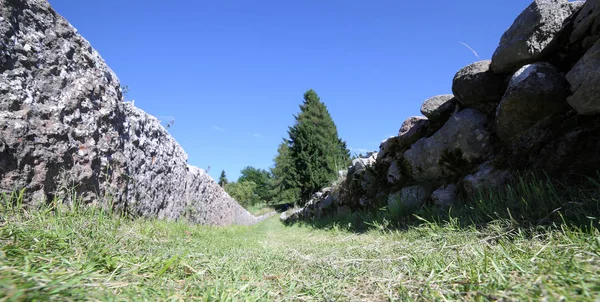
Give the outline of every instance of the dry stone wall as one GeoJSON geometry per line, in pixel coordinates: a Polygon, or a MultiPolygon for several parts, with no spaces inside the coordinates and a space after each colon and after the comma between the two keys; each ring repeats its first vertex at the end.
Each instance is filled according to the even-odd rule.
{"type": "Polygon", "coordinates": [[[259,220],[250,214],[218,186],[205,171],[187,165],[187,155],[156,119],[129,103],[124,102],[118,78],[86,40],[63,18],[55,12],[46,0],[0,0],[0,192],[7,192],[25,188],[27,205],[34,205],[58,198],[68,201],[75,195],[85,203],[98,203],[111,206],[135,215],[168,219],[187,219],[196,223],[220,225],[233,224],[251,224],[259,220]]]}
{"type": "Polygon", "coordinates": [[[439,95],[426,100],[420,109],[424,116],[407,118],[402,124],[398,135],[382,142],[379,152],[365,169],[363,161],[356,161],[353,166],[360,162],[362,169],[350,168],[345,179],[334,188],[319,193],[303,208],[281,218],[290,221],[350,212],[359,209],[398,205],[405,209],[420,207],[427,204],[439,207],[449,207],[462,196],[473,194],[482,187],[501,188],[519,172],[532,170],[541,171],[556,177],[594,175],[600,168],[600,58],[600,0],[577,1],[557,0],[535,0],[518,17],[502,37],[492,59],[473,63],[458,71],[453,79],[452,95],[439,95]]]}

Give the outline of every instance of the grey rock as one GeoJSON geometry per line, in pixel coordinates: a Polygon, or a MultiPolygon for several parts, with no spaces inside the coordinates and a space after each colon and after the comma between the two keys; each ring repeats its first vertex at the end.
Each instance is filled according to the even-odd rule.
{"type": "Polygon", "coordinates": [[[444,208],[448,208],[455,204],[458,199],[458,190],[457,186],[453,184],[449,184],[441,187],[436,190],[431,194],[430,198],[437,207],[444,208]]]}
{"type": "Polygon", "coordinates": [[[397,161],[393,161],[388,170],[387,175],[387,181],[390,183],[397,183],[402,181],[403,179],[401,172],[398,166],[397,161]]]}
{"type": "Polygon", "coordinates": [[[424,116],[413,116],[406,119],[403,123],[399,131],[398,137],[399,143],[403,146],[409,146],[416,141],[421,138],[425,135],[428,129],[429,124],[429,120],[424,116]]]}
{"type": "Polygon", "coordinates": [[[586,1],[571,2],[574,4],[574,11],[581,7],[578,14],[573,23],[573,29],[570,36],[570,43],[573,44],[580,41],[584,42],[583,49],[586,50],[590,48],[600,37],[600,0],[590,0],[586,1]]]}
{"type": "Polygon", "coordinates": [[[421,207],[429,198],[431,194],[431,190],[424,186],[418,185],[414,185],[416,186],[404,187],[400,192],[395,194],[391,194],[388,198],[388,207],[400,206],[403,209],[412,210],[421,207]]]}
{"type": "Polygon", "coordinates": [[[381,142],[379,151],[377,159],[377,164],[387,166],[391,164],[395,157],[405,149],[401,146],[399,137],[395,136],[396,137],[391,137],[381,142]]]}
{"type": "Polygon", "coordinates": [[[492,72],[490,68],[491,61],[485,60],[473,63],[465,67],[456,73],[453,79],[452,86],[452,90],[459,103],[465,107],[469,108],[473,108],[485,113],[493,113],[497,105],[505,91],[506,87],[504,77],[492,72]]]}
{"type": "MultiPolygon", "coordinates": [[[[586,53],[581,60],[577,62],[575,66],[567,73],[566,78],[570,85],[573,94],[567,98],[568,102],[578,113],[587,115],[600,113],[600,39],[586,53]]],[[[600,11],[600,7],[597,9],[600,11]]]]}
{"type": "Polygon", "coordinates": [[[456,108],[457,102],[456,98],[451,94],[441,95],[435,96],[424,101],[421,107],[420,112],[425,116],[432,122],[437,123],[445,123],[448,119],[454,112],[456,108]]]}
{"type": "Polygon", "coordinates": [[[439,180],[452,178],[461,175],[465,169],[483,159],[491,151],[490,134],[486,129],[487,119],[485,115],[474,109],[465,109],[453,115],[441,129],[429,138],[424,138],[418,141],[404,153],[404,158],[412,171],[412,176],[415,180],[425,182],[431,181],[435,182],[439,180]]]}
{"type": "Polygon", "coordinates": [[[25,187],[27,206],[57,198],[70,202],[72,189],[85,204],[97,204],[141,216],[169,219],[185,219],[197,223],[223,225],[235,223],[250,224],[259,221],[231,198],[202,170],[187,165],[187,155],[156,119],[130,104],[123,103],[119,80],[89,43],[63,18],[56,13],[45,0],[0,0],[0,69],[0,192],[6,192],[25,187]]]}
{"type": "Polygon", "coordinates": [[[370,158],[358,158],[353,160],[352,163],[352,168],[351,170],[353,175],[357,175],[361,174],[366,171],[366,169],[372,166],[376,161],[373,157],[368,157],[370,158]]]}
{"type": "Polygon", "coordinates": [[[511,179],[511,175],[508,171],[501,169],[497,169],[488,161],[479,166],[476,173],[467,176],[463,179],[462,184],[463,190],[467,196],[472,196],[478,193],[478,191],[487,189],[496,190],[503,188],[511,179]]]}
{"type": "Polygon", "coordinates": [[[510,81],[509,86],[501,102],[497,107],[496,116],[496,127],[498,136],[502,141],[507,142],[514,138],[543,119],[551,115],[559,112],[565,107],[568,88],[565,78],[555,67],[548,63],[534,63],[536,64],[527,65],[518,70],[512,77],[510,81]]]}
{"type": "Polygon", "coordinates": [[[518,69],[527,64],[533,63],[542,59],[545,54],[552,51],[555,47],[561,30],[565,22],[580,6],[572,5],[566,0],[535,0],[532,4],[523,11],[514,22],[510,28],[503,34],[498,47],[494,53],[492,59],[492,70],[497,73],[510,73],[518,69]]]}

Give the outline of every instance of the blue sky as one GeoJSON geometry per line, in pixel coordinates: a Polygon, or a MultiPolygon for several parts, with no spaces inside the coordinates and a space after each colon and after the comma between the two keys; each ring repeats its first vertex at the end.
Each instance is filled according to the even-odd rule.
{"type": "Polygon", "coordinates": [[[377,149],[382,140],[397,133],[405,117],[418,114],[422,101],[436,94],[451,93],[452,78],[459,69],[478,59],[465,43],[476,51],[481,59],[490,59],[502,34],[531,0],[505,0],[409,1],[387,0],[376,1],[332,0],[251,1],[233,0],[206,1],[200,0],[161,1],[155,0],[49,0],[56,11],[68,19],[104,58],[123,83],[131,88],[128,99],[134,99],[137,106],[165,122],[176,120],[169,131],[188,153],[189,163],[207,170],[216,179],[224,168],[230,180],[235,180],[242,168],[249,165],[265,169],[270,168],[278,146],[294,121],[293,114],[298,112],[303,93],[312,87],[328,107],[341,136],[356,153],[377,149]]]}

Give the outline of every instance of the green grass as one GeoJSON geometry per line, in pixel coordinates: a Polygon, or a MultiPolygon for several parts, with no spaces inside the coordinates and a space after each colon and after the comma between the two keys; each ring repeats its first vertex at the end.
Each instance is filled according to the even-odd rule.
{"type": "Polygon", "coordinates": [[[246,208],[252,215],[257,216],[263,215],[275,211],[275,210],[276,209],[271,206],[264,203],[260,203],[260,204],[246,206],[246,208]]]}
{"type": "Polygon", "coordinates": [[[275,216],[256,226],[222,228],[190,225],[184,222],[123,219],[94,210],[75,212],[13,212],[3,218],[0,227],[0,300],[187,300],[196,299],[209,301],[272,300],[455,300],[459,299],[474,300],[505,299],[512,300],[566,299],[582,301],[600,299],[600,235],[597,230],[585,231],[574,227],[526,229],[514,229],[509,223],[495,222],[482,229],[425,223],[405,231],[370,231],[360,234],[347,231],[342,226],[321,230],[305,226],[283,226],[275,216]]]}
{"type": "Polygon", "coordinates": [[[146,300],[262,301],[267,300],[312,301],[467,300],[476,301],[503,300],[596,301],[600,299],[600,233],[592,209],[598,202],[594,191],[578,190],[567,194],[534,183],[493,195],[481,194],[459,211],[463,216],[449,216],[443,221],[414,216],[412,223],[396,229],[391,222],[365,222],[370,227],[356,233],[356,215],[351,220],[332,222],[325,226],[308,223],[285,226],[275,216],[251,227],[234,226],[225,228],[191,225],[184,221],[175,222],[125,218],[101,209],[55,204],[48,208],[29,210],[22,208],[23,194],[0,195],[0,301],[92,300],[117,301],[146,300]],[[563,218],[562,223],[544,212],[556,206],[559,197],[588,198],[576,200],[590,207],[561,208],[551,213],[563,218]],[[523,223],[524,217],[515,211],[524,206],[534,206],[541,210],[526,217],[549,219],[543,223],[523,223]],[[508,205],[510,194],[525,201],[525,205],[510,204],[508,215],[498,210],[508,205]],[[478,198],[485,198],[500,204],[496,208],[478,204],[478,198]],[[581,215],[581,222],[564,218],[581,215]],[[544,206],[538,199],[551,205],[544,206]]]}

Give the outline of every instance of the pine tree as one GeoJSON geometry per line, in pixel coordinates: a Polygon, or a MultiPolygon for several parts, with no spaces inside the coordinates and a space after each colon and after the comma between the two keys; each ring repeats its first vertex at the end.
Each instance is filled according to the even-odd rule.
{"type": "Polygon", "coordinates": [[[273,176],[273,190],[272,195],[277,197],[279,201],[283,201],[289,203],[297,201],[299,197],[299,189],[296,180],[295,165],[290,153],[289,141],[284,139],[284,140],[279,146],[277,155],[274,160],[274,166],[270,169],[273,176]]]}
{"type": "Polygon", "coordinates": [[[225,171],[223,169],[219,178],[219,183],[218,181],[219,186],[224,187],[225,187],[225,186],[228,182],[228,181],[226,177],[225,171]]]}
{"type": "Polygon", "coordinates": [[[349,160],[349,152],[345,143],[338,136],[337,129],[324,103],[322,103],[315,91],[311,89],[304,94],[304,101],[300,108],[300,113],[295,116],[296,122],[289,130],[289,150],[294,169],[293,182],[295,187],[300,189],[300,195],[302,202],[307,201],[311,195],[330,183],[336,176],[338,171],[346,166],[349,160]]]}

